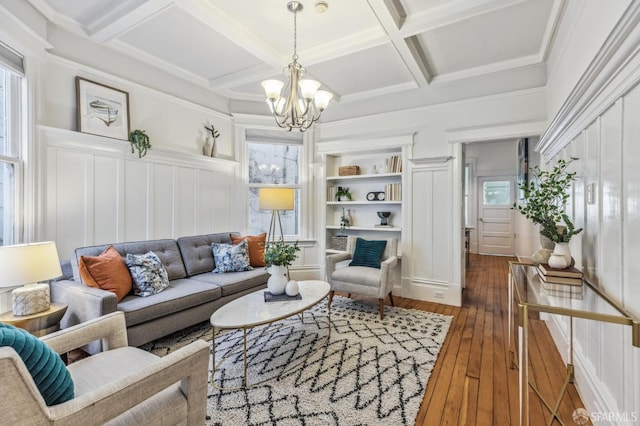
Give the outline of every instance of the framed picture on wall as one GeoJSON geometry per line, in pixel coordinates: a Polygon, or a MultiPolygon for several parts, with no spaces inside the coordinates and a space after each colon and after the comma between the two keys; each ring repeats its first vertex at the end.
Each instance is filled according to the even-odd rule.
{"type": "Polygon", "coordinates": [[[528,182],[528,142],[528,138],[523,138],[519,140],[518,147],[518,166],[517,170],[518,198],[521,201],[524,197],[524,192],[520,188],[521,185],[526,185],[528,182]]]}
{"type": "Polygon", "coordinates": [[[129,113],[129,96],[127,92],[76,76],[77,120],[78,131],[117,139],[128,140],[130,126],[129,113]]]}

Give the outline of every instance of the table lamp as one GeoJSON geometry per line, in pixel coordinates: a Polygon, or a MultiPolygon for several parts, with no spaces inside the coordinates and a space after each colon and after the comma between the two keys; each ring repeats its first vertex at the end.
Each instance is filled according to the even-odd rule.
{"type": "Polygon", "coordinates": [[[50,292],[48,283],[39,283],[61,276],[62,272],[55,242],[40,242],[34,243],[0,247],[0,287],[16,287],[12,293],[13,316],[25,316],[48,310],[50,306],[50,292]]]}
{"type": "Polygon", "coordinates": [[[275,242],[275,234],[276,222],[277,220],[280,230],[280,240],[284,239],[282,226],[279,211],[282,210],[293,210],[294,206],[295,190],[292,188],[259,188],[259,208],[263,210],[272,210],[271,220],[269,230],[267,237],[267,243],[271,242],[275,242]]]}

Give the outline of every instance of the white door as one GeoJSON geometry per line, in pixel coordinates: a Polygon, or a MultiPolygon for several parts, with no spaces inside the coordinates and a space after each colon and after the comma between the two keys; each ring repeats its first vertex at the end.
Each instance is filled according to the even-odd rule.
{"type": "Polygon", "coordinates": [[[478,180],[479,207],[478,212],[478,250],[480,254],[515,255],[514,232],[514,214],[511,208],[514,197],[514,177],[485,177],[478,180]]]}

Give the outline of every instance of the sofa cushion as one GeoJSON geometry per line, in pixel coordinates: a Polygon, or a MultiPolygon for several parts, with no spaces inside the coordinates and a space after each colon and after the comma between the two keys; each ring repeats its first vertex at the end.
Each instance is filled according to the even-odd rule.
{"type": "Polygon", "coordinates": [[[212,243],[212,250],[214,258],[215,266],[212,272],[217,273],[223,273],[253,270],[253,268],[250,264],[250,261],[248,249],[248,242],[244,239],[240,244],[236,245],[217,243],[212,243]]]}
{"type": "MultiPolygon", "coordinates": [[[[168,274],[169,280],[184,278],[187,276],[180,251],[175,240],[167,239],[155,240],[119,243],[111,244],[123,258],[129,253],[139,255],[152,251],[159,257],[168,274]]],[[[83,282],[79,274],[78,265],[78,260],[79,256],[97,256],[110,246],[108,245],[103,245],[79,248],[75,249],[71,254],[70,258],[73,270],[74,281],[83,282]]]]}
{"type": "Polygon", "coordinates": [[[126,297],[118,304],[117,309],[124,312],[127,326],[128,327],[145,322],[219,299],[221,296],[221,290],[220,286],[210,283],[189,279],[179,279],[170,281],[169,287],[160,293],[147,297],[139,297],[131,295],[126,297]]]}
{"type": "Polygon", "coordinates": [[[250,259],[250,265],[253,267],[262,267],[266,266],[265,255],[266,233],[253,236],[237,236],[233,234],[230,235],[230,239],[234,245],[240,244],[242,241],[246,240],[248,244],[249,255],[250,259]]]}
{"type": "Polygon", "coordinates": [[[208,283],[215,284],[221,288],[221,294],[223,297],[266,284],[269,275],[264,268],[257,268],[251,271],[236,272],[230,273],[220,274],[209,272],[193,276],[189,280],[198,281],[202,281],[208,283]]]}
{"type": "MultiPolygon", "coordinates": [[[[187,276],[191,276],[207,272],[211,272],[215,267],[213,255],[211,247],[212,243],[218,243],[231,244],[230,233],[219,233],[213,234],[183,237],[178,238],[176,242],[179,248],[184,264],[187,276]]],[[[235,232],[231,234],[240,235],[235,232]]]]}
{"type": "Polygon", "coordinates": [[[131,292],[132,286],[132,279],[128,269],[119,253],[111,246],[110,246],[98,256],[80,256],[78,264],[79,272],[83,282],[88,286],[113,292],[117,297],[118,301],[122,300],[125,296],[131,292]]]}
{"type": "Polygon", "coordinates": [[[125,260],[133,281],[134,294],[138,296],[145,297],[159,293],[166,289],[169,285],[168,275],[159,258],[154,252],[151,251],[143,255],[136,255],[128,253],[125,260]]]}

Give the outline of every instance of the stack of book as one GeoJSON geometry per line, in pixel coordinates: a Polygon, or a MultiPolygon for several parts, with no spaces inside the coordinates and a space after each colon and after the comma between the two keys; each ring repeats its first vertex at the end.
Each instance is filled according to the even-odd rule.
{"type": "Polygon", "coordinates": [[[547,264],[539,264],[537,269],[540,277],[541,288],[548,294],[555,296],[569,296],[573,298],[581,298],[582,294],[582,272],[574,267],[570,267],[563,269],[553,269],[547,264]]]}

